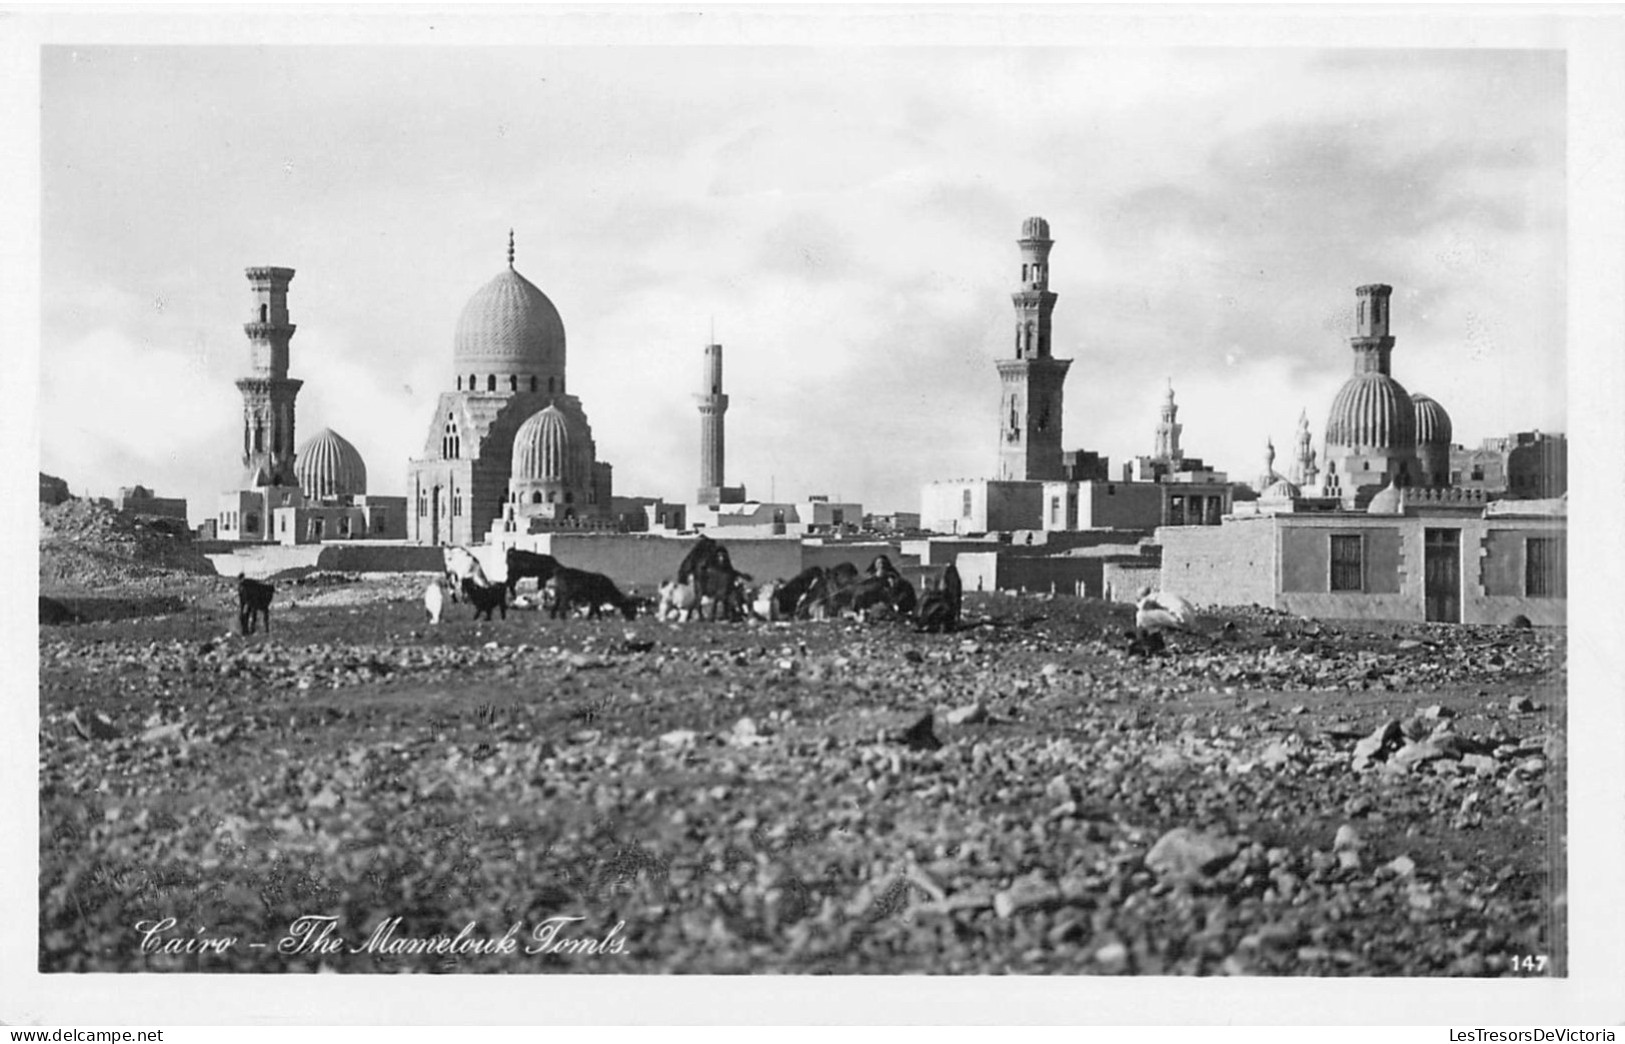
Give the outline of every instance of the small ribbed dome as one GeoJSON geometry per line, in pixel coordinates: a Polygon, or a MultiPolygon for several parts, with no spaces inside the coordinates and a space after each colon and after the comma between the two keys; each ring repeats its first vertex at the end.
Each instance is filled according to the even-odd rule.
{"type": "Polygon", "coordinates": [[[1301,489],[1295,484],[1284,478],[1280,478],[1266,488],[1261,495],[1262,499],[1283,500],[1295,499],[1301,496],[1301,489]]]}
{"type": "Polygon", "coordinates": [[[1450,445],[1453,437],[1452,425],[1448,414],[1438,402],[1423,394],[1414,394],[1412,398],[1415,417],[1415,437],[1417,445],[1450,445]]]}
{"type": "Polygon", "coordinates": [[[366,494],[366,469],[360,454],[350,442],[330,429],[323,429],[304,443],[297,451],[294,469],[296,480],[306,497],[319,500],[345,496],[366,494]]]}
{"type": "Polygon", "coordinates": [[[1041,217],[1029,217],[1022,225],[1022,238],[1027,239],[1049,239],[1050,231],[1047,221],[1041,217]]]}
{"type": "Polygon", "coordinates": [[[1398,487],[1390,483],[1377,493],[1370,502],[1367,508],[1367,513],[1375,515],[1398,515],[1403,513],[1403,504],[1402,495],[1398,487]]]}
{"type": "Polygon", "coordinates": [[[458,321],[454,343],[454,369],[457,374],[475,374],[483,379],[487,374],[563,376],[565,365],[565,334],[561,318],[551,301],[536,287],[511,268],[498,275],[470,298],[458,321]]]}
{"type": "Polygon", "coordinates": [[[1374,450],[1414,449],[1416,417],[1410,396],[1398,382],[1379,372],[1365,372],[1351,377],[1338,392],[1331,409],[1325,436],[1326,444],[1374,450]]]}
{"type": "Polygon", "coordinates": [[[574,483],[578,478],[571,451],[571,437],[567,416],[555,406],[550,405],[525,421],[514,436],[514,479],[574,483]]]}

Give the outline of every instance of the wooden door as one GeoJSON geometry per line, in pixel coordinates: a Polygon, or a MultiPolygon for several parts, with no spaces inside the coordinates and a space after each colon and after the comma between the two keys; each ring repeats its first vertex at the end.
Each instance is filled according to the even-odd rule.
{"type": "Polygon", "coordinates": [[[1460,623],[1460,529],[1438,529],[1428,528],[1424,534],[1424,585],[1425,619],[1431,622],[1460,623]]]}

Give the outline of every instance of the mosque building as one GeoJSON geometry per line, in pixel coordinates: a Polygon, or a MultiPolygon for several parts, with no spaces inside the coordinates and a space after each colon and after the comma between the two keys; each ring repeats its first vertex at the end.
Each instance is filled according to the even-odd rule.
{"type": "Polygon", "coordinates": [[[558,311],[545,294],[515,269],[513,237],[510,231],[507,267],[469,298],[454,333],[450,389],[440,393],[421,456],[408,462],[408,540],[425,544],[473,544],[511,534],[561,529],[612,529],[618,526],[614,513],[611,465],[598,460],[592,431],[581,402],[566,389],[566,333],[558,311]]]}

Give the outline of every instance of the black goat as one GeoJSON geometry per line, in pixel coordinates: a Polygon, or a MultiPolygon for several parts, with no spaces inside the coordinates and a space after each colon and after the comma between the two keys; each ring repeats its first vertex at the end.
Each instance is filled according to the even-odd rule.
{"type": "Polygon", "coordinates": [[[510,597],[514,594],[519,580],[528,577],[536,579],[539,591],[561,567],[558,560],[549,555],[531,552],[516,548],[509,548],[506,553],[506,587],[510,597]]]}
{"type": "Polygon", "coordinates": [[[500,610],[502,618],[506,619],[507,588],[501,584],[481,585],[471,577],[465,577],[462,581],[461,588],[464,599],[474,607],[476,621],[483,615],[488,622],[493,619],[493,610],[500,610]]]}
{"type": "Polygon", "coordinates": [[[239,609],[239,623],[242,634],[246,636],[254,633],[256,626],[256,618],[263,617],[266,634],[270,634],[270,608],[275,588],[271,584],[247,578],[240,574],[238,585],[239,609]]]}
{"type": "Polygon", "coordinates": [[[576,607],[586,607],[590,618],[599,618],[604,604],[614,605],[628,621],[636,617],[636,603],[621,593],[611,580],[602,574],[592,573],[560,566],[549,581],[554,592],[554,602],[549,611],[551,617],[557,619],[565,617],[576,607]]]}

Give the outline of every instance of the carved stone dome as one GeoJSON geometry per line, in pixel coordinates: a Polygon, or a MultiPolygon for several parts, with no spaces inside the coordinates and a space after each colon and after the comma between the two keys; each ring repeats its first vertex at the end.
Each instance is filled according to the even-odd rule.
{"type": "Polygon", "coordinates": [[[1050,239],[1050,229],[1047,221],[1041,217],[1030,217],[1024,221],[1022,228],[1022,239],[1050,239]]]}
{"type": "Polygon", "coordinates": [[[457,323],[454,344],[454,372],[459,375],[472,374],[483,380],[488,374],[563,378],[566,358],[565,331],[558,311],[544,293],[510,267],[482,287],[466,304],[457,323]]]}
{"type": "Polygon", "coordinates": [[[1284,478],[1279,478],[1265,489],[1261,495],[1261,499],[1276,500],[1292,500],[1298,498],[1302,495],[1301,490],[1297,485],[1284,478]]]}
{"type": "Polygon", "coordinates": [[[1453,438],[1452,423],[1446,411],[1438,402],[1423,394],[1416,394],[1411,397],[1415,416],[1415,437],[1417,445],[1450,445],[1453,438]]]}
{"type": "Polygon", "coordinates": [[[366,469],[360,454],[350,442],[330,429],[323,429],[305,442],[297,451],[294,469],[296,481],[306,497],[317,500],[350,495],[365,495],[367,486],[366,469]]]}
{"type": "Polygon", "coordinates": [[[1416,415],[1410,396],[1400,384],[1387,375],[1375,371],[1355,374],[1340,389],[1331,408],[1325,438],[1326,444],[1374,451],[1415,449],[1416,415]]]}
{"type": "Polygon", "coordinates": [[[573,440],[568,416],[556,406],[551,405],[524,421],[515,435],[513,461],[513,476],[516,480],[577,483],[582,477],[573,452],[573,440]]]}

